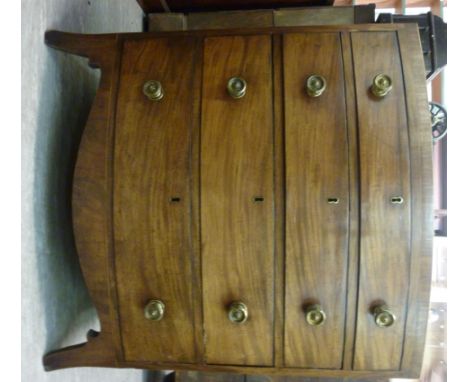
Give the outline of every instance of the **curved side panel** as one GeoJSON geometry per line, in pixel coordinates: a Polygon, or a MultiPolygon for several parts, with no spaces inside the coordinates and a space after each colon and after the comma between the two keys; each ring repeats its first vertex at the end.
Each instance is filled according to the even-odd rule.
{"type": "Polygon", "coordinates": [[[47,45],[77,55],[88,57],[90,66],[100,68],[102,72],[100,85],[81,139],[74,175],[72,200],[73,224],[76,245],[85,281],[99,316],[101,327],[100,334],[91,330],[88,334],[88,342],[49,353],[42,359],[46,370],[78,366],[116,366],[121,353],[121,344],[115,303],[114,288],[112,225],[112,182],[113,112],[119,64],[119,45],[117,35],[79,35],[57,32],[47,32],[45,38],[47,45]]]}
{"type": "Polygon", "coordinates": [[[433,214],[432,141],[430,116],[428,112],[428,103],[423,56],[417,26],[412,24],[405,24],[402,30],[398,32],[407,100],[408,119],[412,174],[412,227],[411,249],[412,253],[411,266],[411,283],[409,291],[408,311],[402,367],[405,372],[405,378],[419,378],[421,374],[430,304],[433,227],[433,214]]]}

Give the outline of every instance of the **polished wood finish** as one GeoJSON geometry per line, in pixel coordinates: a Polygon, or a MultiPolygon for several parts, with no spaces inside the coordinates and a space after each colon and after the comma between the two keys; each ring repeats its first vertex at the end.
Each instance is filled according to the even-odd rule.
{"type": "Polygon", "coordinates": [[[430,116],[426,113],[427,99],[427,89],[424,82],[423,63],[423,57],[419,54],[420,42],[416,33],[417,25],[406,25],[398,34],[405,85],[408,119],[411,173],[411,197],[412,201],[411,218],[411,249],[410,280],[408,302],[408,309],[404,348],[401,369],[406,370],[414,378],[418,378],[421,370],[429,310],[432,258],[433,222],[432,214],[433,208],[432,163],[432,137],[428,128],[430,124],[430,116]]]}
{"type": "MultiPolygon", "coordinates": [[[[255,10],[251,11],[236,11],[214,12],[202,12],[190,13],[185,16],[186,21],[184,27],[188,30],[226,29],[227,27],[232,28],[249,28],[253,26],[264,27],[269,27],[274,25],[273,20],[273,12],[265,10],[255,10]]],[[[152,27],[150,23],[148,27],[152,27]]]]}
{"type": "Polygon", "coordinates": [[[222,29],[231,29],[288,26],[335,25],[373,23],[375,6],[372,4],[360,6],[338,7],[316,7],[298,8],[266,9],[246,11],[226,11],[182,13],[152,13],[147,16],[147,31],[168,31],[222,29]]]}
{"type": "Polygon", "coordinates": [[[206,362],[212,364],[273,365],[274,308],[273,304],[274,266],[274,200],[273,177],[273,123],[271,71],[271,38],[267,36],[249,36],[245,37],[215,37],[206,39],[204,43],[201,143],[201,224],[204,324],[206,347],[206,362]],[[248,305],[249,317],[245,324],[238,325],[228,321],[227,309],[233,301],[240,301],[248,305]],[[226,90],[226,84],[231,77],[242,77],[247,83],[246,95],[239,99],[233,99],[226,90]]]}
{"type": "Polygon", "coordinates": [[[355,327],[356,321],[356,306],[358,287],[359,232],[360,224],[359,215],[360,211],[359,192],[359,170],[358,141],[358,125],[357,121],[355,91],[353,84],[354,76],[354,69],[351,45],[351,34],[348,32],[342,32],[341,37],[346,98],[348,145],[349,191],[349,235],[348,258],[346,320],[346,329],[344,336],[343,370],[351,370],[354,353],[355,327]]]}
{"type": "MultiPolygon", "coordinates": [[[[209,30],[201,30],[189,31],[185,30],[177,31],[162,31],[141,33],[141,32],[98,34],[77,34],[52,30],[45,33],[45,40],[46,44],[59,50],[77,52],[75,54],[87,57],[86,53],[89,49],[89,45],[94,41],[100,41],[116,39],[121,40],[145,40],[151,38],[171,37],[188,36],[202,38],[212,36],[219,36],[266,35],[282,35],[287,33],[338,32],[355,32],[359,31],[372,32],[377,31],[381,32],[392,31],[398,31],[404,29],[405,24],[375,24],[324,25],[316,26],[305,26],[271,27],[265,28],[256,27],[245,29],[209,30]],[[71,44],[69,49],[67,44],[71,44]]],[[[94,68],[97,67],[91,60],[89,65],[94,68]]],[[[107,50],[103,50],[99,53],[103,54],[107,50]]]]}
{"type": "Polygon", "coordinates": [[[351,38],[355,65],[355,80],[359,134],[361,218],[360,245],[359,290],[354,369],[359,370],[398,370],[400,366],[406,316],[406,308],[409,283],[410,237],[410,222],[411,200],[408,135],[404,87],[398,45],[397,35],[393,33],[354,33],[351,38]],[[393,91],[379,100],[369,92],[374,77],[382,73],[389,75],[393,82],[393,91]],[[382,303],[388,305],[397,318],[392,327],[382,328],[376,325],[371,311],[377,305],[382,303]],[[404,200],[404,204],[391,204],[390,199],[395,196],[401,196],[404,200]]]}
{"type": "MultiPolygon", "coordinates": [[[[194,253],[193,262],[192,284],[194,295],[194,300],[199,302],[194,307],[194,329],[197,363],[204,364],[204,356],[205,350],[203,322],[203,304],[201,252],[200,201],[201,197],[200,186],[200,170],[201,118],[201,105],[202,77],[203,69],[201,65],[194,65],[192,89],[193,96],[193,102],[191,142],[191,184],[192,190],[191,194],[192,198],[191,202],[192,208],[191,212],[192,218],[192,249],[194,253]]],[[[203,39],[199,37],[195,41],[196,46],[195,53],[195,63],[203,61],[203,39]]]]}
{"type": "Polygon", "coordinates": [[[49,45],[61,50],[89,58],[89,65],[94,68],[101,68],[102,74],[97,93],[82,135],[74,173],[72,197],[73,228],[75,236],[75,243],[86,284],[97,311],[101,326],[100,334],[90,330],[86,343],[70,347],[45,355],[43,360],[46,371],[58,368],[87,365],[94,366],[117,366],[117,360],[121,358],[120,334],[116,310],[113,263],[112,217],[112,187],[113,125],[113,112],[118,84],[118,70],[120,63],[120,46],[118,36],[114,35],[100,36],[83,36],[53,32],[46,35],[46,39],[49,45]]]}
{"type": "Polygon", "coordinates": [[[305,8],[294,9],[288,8],[274,11],[274,26],[296,26],[303,25],[301,26],[322,25],[340,25],[353,24],[355,20],[355,9],[352,7],[320,7],[314,8],[303,9],[305,8]]]}
{"type": "Polygon", "coordinates": [[[278,367],[282,367],[284,363],[284,308],[285,264],[285,195],[284,178],[285,174],[284,157],[284,118],[283,101],[284,97],[283,80],[282,39],[282,35],[273,35],[272,47],[273,51],[272,61],[273,71],[273,83],[274,135],[273,139],[274,155],[275,219],[275,280],[274,284],[275,298],[274,359],[274,364],[278,367]]]}
{"type": "MultiPolygon", "coordinates": [[[[253,381],[290,377],[365,378],[417,377],[420,370],[428,309],[431,250],[431,143],[423,65],[417,28],[413,25],[372,25],[260,28],[238,30],[88,35],[48,32],[45,40],[52,47],[90,58],[90,66],[102,68],[101,84],[82,139],[74,180],[73,213],[75,236],[83,272],[101,322],[101,333],[90,331],[87,342],[47,354],[43,360],[47,370],[79,366],[103,366],[248,374],[253,381]],[[324,221],[337,236],[326,245],[338,249],[331,254],[337,260],[329,266],[337,272],[323,293],[338,296],[331,304],[344,307],[337,333],[312,341],[307,333],[295,341],[293,364],[287,364],[287,341],[284,337],[293,305],[287,303],[314,284],[323,256],[312,263],[313,250],[303,257],[290,257],[290,250],[300,242],[318,250],[316,244],[303,235],[285,245],[296,233],[287,222],[294,200],[287,180],[292,171],[303,174],[303,188],[297,183],[295,193],[309,196],[304,204],[323,212],[343,204],[320,206],[309,188],[319,190],[332,183],[345,193],[346,208],[335,215],[314,214],[314,219],[324,221]],[[306,107],[321,99],[311,100],[288,82],[294,72],[303,73],[315,64],[330,72],[329,89],[321,96],[333,98],[334,108],[324,102],[332,128],[319,145],[312,134],[313,121],[325,119],[323,110],[306,107]],[[397,312],[397,325],[389,330],[376,328],[365,305],[382,298],[397,312]],[[289,59],[287,39],[313,39],[335,46],[335,54],[310,56],[311,45],[302,43],[301,66],[289,59]],[[166,319],[141,328],[143,295],[169,301],[166,319]],[[367,91],[374,71],[389,71],[394,77],[394,89],[385,100],[371,100],[367,91]],[[158,104],[147,101],[137,90],[152,74],[169,76],[163,82],[165,96],[158,104]],[[335,365],[316,369],[309,359],[317,357],[316,344],[330,337],[341,343],[338,354],[327,356],[335,365]],[[229,323],[225,303],[246,297],[251,315],[244,327],[229,323]],[[226,82],[236,68],[236,75],[249,76],[246,97],[234,101],[226,93],[226,82]],[[380,196],[400,191],[409,205],[381,205],[380,196]],[[326,155],[316,168],[337,166],[310,185],[312,162],[318,162],[319,154],[326,155]],[[161,339],[167,343],[166,354],[159,357],[162,347],[147,348],[150,341],[158,341],[158,324],[167,325],[161,339]],[[299,164],[304,168],[292,168],[290,162],[309,147],[311,160],[299,164]],[[164,194],[180,190],[180,201],[166,205],[161,202],[164,194]],[[373,44],[394,50],[376,56],[369,53],[373,44]],[[265,197],[262,203],[251,202],[251,196],[265,197]],[[332,153],[329,143],[334,137],[338,143],[332,153]],[[331,182],[336,171],[343,175],[331,182]],[[250,218],[233,220],[228,215],[250,218]],[[224,198],[224,208],[215,202],[224,198]],[[179,303],[178,313],[170,309],[179,303]],[[305,265],[302,275],[297,264],[305,265]],[[369,269],[383,270],[371,275],[369,269]],[[398,252],[386,258],[388,251],[398,252]],[[386,354],[389,345],[394,351],[386,354]],[[127,137],[125,131],[135,131],[127,137]]],[[[299,226],[307,227],[318,238],[328,237],[321,227],[304,221],[308,210],[298,208],[299,226]]],[[[330,281],[328,268],[321,271],[320,277],[330,281]]]]}
{"type": "Polygon", "coordinates": [[[283,43],[285,118],[286,203],[286,254],[285,329],[285,365],[289,367],[305,367],[339,369],[342,364],[344,329],[346,313],[346,282],[348,243],[349,207],[348,153],[343,66],[339,33],[285,34],[283,43]],[[313,328],[305,320],[305,307],[310,304],[321,304],[326,314],[326,322],[322,325],[313,328]],[[327,84],[324,93],[318,97],[308,97],[305,87],[307,78],[314,74],[323,76],[327,84]],[[339,198],[339,204],[329,204],[328,198],[339,198]]]}
{"type": "Polygon", "coordinates": [[[128,41],[124,43],[120,77],[120,87],[117,105],[114,170],[114,237],[117,285],[122,337],[125,360],[155,360],[190,363],[195,361],[194,334],[194,304],[201,301],[193,301],[192,280],[194,271],[192,264],[198,249],[191,250],[191,167],[190,162],[193,91],[193,72],[195,61],[195,53],[193,39],[187,37],[176,40],[166,38],[141,41],[128,41]],[[166,307],[164,318],[157,322],[146,319],[142,311],[150,299],[161,299],[166,307]],[[161,81],[165,96],[159,101],[150,101],[142,92],[143,84],[150,79],[161,81]]]}

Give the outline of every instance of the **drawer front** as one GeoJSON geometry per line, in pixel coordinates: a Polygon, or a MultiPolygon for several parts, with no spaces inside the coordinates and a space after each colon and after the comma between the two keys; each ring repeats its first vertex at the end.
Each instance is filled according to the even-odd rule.
{"type": "Polygon", "coordinates": [[[191,223],[190,149],[193,94],[194,43],[188,39],[159,39],[126,41],[123,48],[120,89],[118,95],[116,122],[114,175],[114,215],[115,261],[121,328],[124,351],[126,360],[151,361],[169,361],[189,363],[195,361],[194,338],[194,305],[191,279],[195,276],[192,268],[191,223]],[[145,318],[145,306],[151,299],[160,300],[165,304],[164,317],[158,321],[145,318]],[[147,80],[161,81],[164,94],[162,100],[151,100],[141,92],[147,80]]]}
{"type": "Polygon", "coordinates": [[[326,368],[341,368],[343,351],[346,303],[346,289],[349,228],[349,182],[347,133],[343,67],[339,33],[311,33],[307,34],[293,34],[284,36],[285,145],[286,165],[286,283],[285,306],[285,364],[289,367],[326,368]],[[313,75],[321,75],[327,84],[322,94],[307,93],[306,80],[313,75]],[[320,305],[325,315],[325,322],[305,320],[308,308],[314,305],[320,305]]]}
{"type": "Polygon", "coordinates": [[[270,36],[247,36],[206,38],[204,44],[201,143],[201,221],[203,304],[206,353],[206,362],[213,364],[257,365],[271,365],[273,356],[273,272],[274,257],[273,148],[271,42],[270,36]],[[227,318],[232,302],[241,302],[247,306],[248,318],[244,323],[233,323],[227,318]],[[229,94],[227,90],[228,80],[233,77],[239,77],[246,81],[246,92],[229,94]]]}
{"type": "MultiPolygon", "coordinates": [[[[352,33],[352,45],[355,68],[355,82],[358,113],[359,135],[361,217],[360,268],[357,325],[354,365],[354,370],[398,370],[400,366],[406,316],[407,297],[409,288],[410,242],[410,184],[408,136],[404,88],[397,37],[394,32],[352,33]],[[388,94],[380,97],[373,95],[371,89],[374,78],[380,74],[388,75],[392,81],[392,88],[388,94]],[[379,327],[376,322],[375,309],[385,304],[396,317],[393,325],[386,327],[379,327]]],[[[393,319],[387,314],[387,325],[393,319]]]]}

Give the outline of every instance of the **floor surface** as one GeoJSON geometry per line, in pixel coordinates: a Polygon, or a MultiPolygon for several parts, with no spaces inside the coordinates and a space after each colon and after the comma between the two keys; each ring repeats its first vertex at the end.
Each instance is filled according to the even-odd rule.
{"type": "Polygon", "coordinates": [[[70,193],[73,165],[80,136],[95,94],[99,72],[88,68],[86,59],[79,58],[47,48],[44,43],[44,32],[49,29],[82,33],[142,31],[142,13],[135,0],[22,0],[22,7],[22,360],[22,380],[38,382],[47,381],[125,382],[140,381],[148,379],[140,370],[119,370],[96,368],[80,368],[49,372],[44,371],[42,365],[42,355],[48,351],[84,341],[86,332],[91,328],[99,330],[96,313],[88,296],[78,264],[71,227],[70,206],[70,193]]]}

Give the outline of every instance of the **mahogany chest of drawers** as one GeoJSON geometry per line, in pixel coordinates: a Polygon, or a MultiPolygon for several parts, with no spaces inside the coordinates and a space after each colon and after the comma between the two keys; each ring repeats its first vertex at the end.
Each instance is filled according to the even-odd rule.
{"type": "Polygon", "coordinates": [[[101,332],[90,331],[87,343],[53,352],[43,357],[46,370],[79,366],[96,366],[225,371],[268,374],[324,376],[418,376],[421,367],[429,300],[432,230],[431,141],[423,59],[416,25],[373,24],[336,27],[301,27],[213,31],[93,35],[76,35],[52,31],[46,34],[47,45],[89,58],[91,66],[101,68],[101,82],[83,134],[77,159],[72,196],[74,233],[82,270],[101,323],[101,332]]]}

